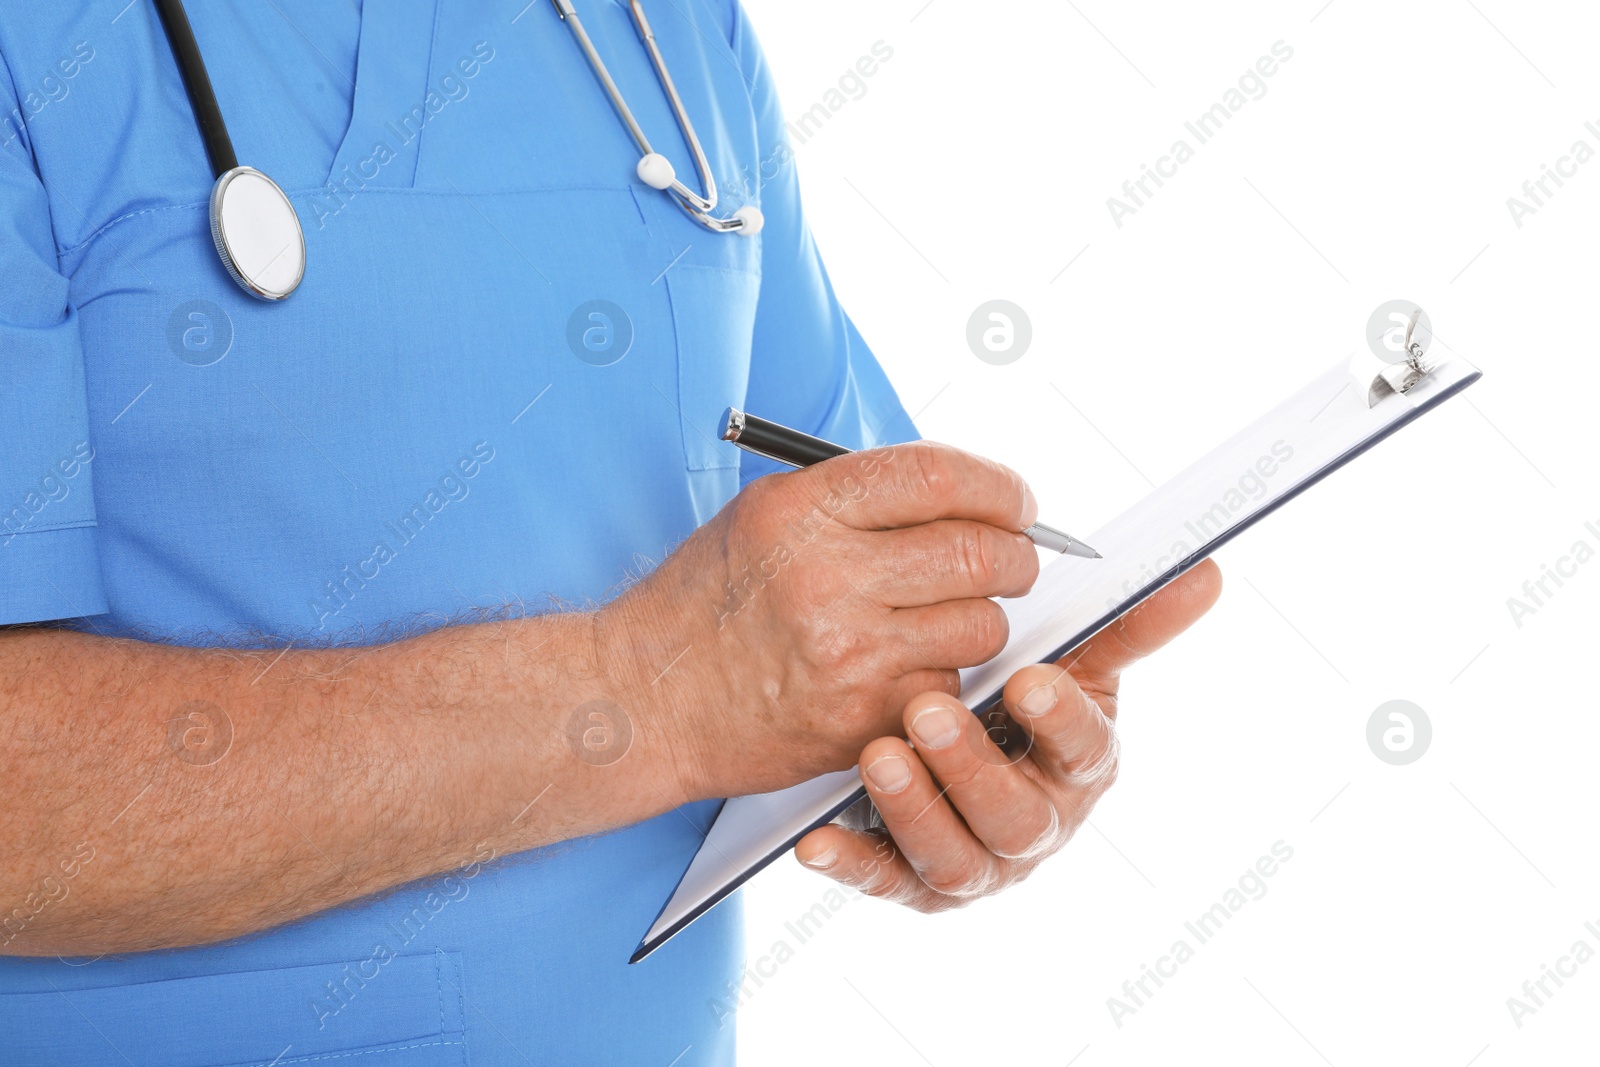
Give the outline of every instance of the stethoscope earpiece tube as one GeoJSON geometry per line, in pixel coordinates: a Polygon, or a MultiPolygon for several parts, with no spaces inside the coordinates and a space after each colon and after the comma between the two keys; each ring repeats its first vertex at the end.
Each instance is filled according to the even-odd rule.
{"type": "Polygon", "coordinates": [[[727,217],[714,216],[718,195],[712,170],[686,108],[676,88],[640,0],[629,0],[629,9],[636,31],[647,53],[693,159],[704,193],[697,193],[679,181],[669,160],[654,150],[590,38],[570,0],[552,0],[557,14],[567,25],[594,74],[642,156],[635,167],[638,178],[649,187],[666,192],[695,221],[714,232],[753,236],[761,231],[765,220],[755,205],[744,205],[727,217]]]}
{"type": "Polygon", "coordinates": [[[154,0],[154,5],[161,20],[189,99],[215,178],[238,167],[238,161],[197,43],[181,0],[154,0]]]}

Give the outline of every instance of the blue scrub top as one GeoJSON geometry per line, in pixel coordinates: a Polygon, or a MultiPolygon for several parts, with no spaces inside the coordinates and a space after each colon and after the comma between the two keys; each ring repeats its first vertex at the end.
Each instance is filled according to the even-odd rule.
{"type": "MultiPolygon", "coordinates": [[[[833,293],[803,219],[781,109],[747,17],[733,0],[650,3],[654,29],[722,187],[721,213],[754,202],[767,219],[759,238],[711,234],[631,176],[637,154],[567,30],[544,0],[193,1],[189,12],[241,161],[270,173],[291,196],[305,229],[309,264],[302,288],[282,305],[250,300],[223,273],[207,228],[210,171],[168,46],[148,0],[52,0],[0,12],[0,624],[65,619],[83,629],[193,645],[363,644],[398,637],[506,604],[528,613],[603,602],[768,468],[718,440],[719,413],[733,403],[856,447],[913,438],[916,431],[833,293]]],[[[639,966],[624,963],[696,849],[715,805],[701,803],[615,833],[472,867],[230,944],[100,959],[0,959],[0,1061],[31,1064],[361,1064],[696,1064],[730,1062],[742,953],[739,905],[726,903],[639,966]]],[[[693,163],[622,3],[585,0],[585,23],[645,129],[692,186],[693,163]]],[[[196,774],[197,800],[227,809],[196,774]]]]}

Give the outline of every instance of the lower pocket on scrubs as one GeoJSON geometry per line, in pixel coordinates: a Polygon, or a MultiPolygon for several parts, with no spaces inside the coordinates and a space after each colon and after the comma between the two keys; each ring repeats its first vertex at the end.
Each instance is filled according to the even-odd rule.
{"type": "Polygon", "coordinates": [[[0,995],[0,1062],[40,1067],[81,1067],[88,1064],[160,1064],[164,1067],[338,1067],[464,1067],[468,1063],[460,953],[440,952],[396,956],[380,945],[369,957],[321,965],[198,976],[107,987],[75,988],[57,980],[58,990],[0,995]]]}

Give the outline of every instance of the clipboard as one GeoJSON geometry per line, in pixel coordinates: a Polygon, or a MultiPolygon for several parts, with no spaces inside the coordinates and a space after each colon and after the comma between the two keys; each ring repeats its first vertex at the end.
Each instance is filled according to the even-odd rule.
{"type": "MultiPolygon", "coordinates": [[[[961,671],[962,700],[975,714],[984,715],[998,706],[1004,684],[1015,671],[1033,663],[1058,660],[1256,522],[1479,379],[1481,372],[1455,354],[1436,360],[1412,339],[1415,315],[1399,357],[1393,362],[1366,355],[1336,365],[1087,538],[1105,557],[1094,561],[1064,555],[1043,568],[1033,589],[1023,597],[998,601],[1009,619],[1011,636],[1005,648],[987,663],[961,671]]],[[[726,800],[696,854],[631,959],[638,963],[815,830],[867,795],[856,768],[827,774],[781,791],[726,800]]]]}

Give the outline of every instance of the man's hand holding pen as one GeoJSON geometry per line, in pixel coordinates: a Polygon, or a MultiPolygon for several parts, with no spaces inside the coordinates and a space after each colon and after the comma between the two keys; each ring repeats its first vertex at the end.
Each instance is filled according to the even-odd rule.
{"type": "Polygon", "coordinates": [[[959,669],[983,663],[999,652],[1009,636],[1005,615],[991,598],[1023,595],[1039,574],[1038,550],[1022,532],[1037,520],[1038,506],[1022,478],[1000,464],[942,445],[920,442],[843,456],[754,481],[651,575],[597,614],[600,661],[628,678],[639,699],[642,732],[670,745],[674,795],[687,800],[771,791],[858,763],[886,829],[859,833],[831,825],[806,836],[796,850],[802,861],[872,893],[928,910],[950,906],[1019,878],[1067,839],[1116,774],[1115,702],[1120,669],[1178,634],[1209,607],[1220,587],[1216,568],[1205,563],[1075,653],[1069,665],[1038,665],[1018,672],[1006,689],[1006,707],[1032,741],[1028,754],[1011,760],[985,735],[984,724],[959,702],[959,669]],[[895,847],[889,860],[881,847],[885,832],[895,847]]]}

